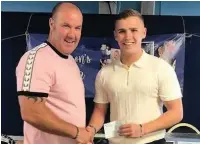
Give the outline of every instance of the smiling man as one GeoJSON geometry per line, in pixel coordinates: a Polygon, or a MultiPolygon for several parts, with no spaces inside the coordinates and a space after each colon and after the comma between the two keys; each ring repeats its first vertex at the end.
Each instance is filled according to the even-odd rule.
{"type": "Polygon", "coordinates": [[[110,102],[110,121],[120,121],[122,124],[118,131],[120,136],[109,139],[111,144],[165,144],[165,129],[179,122],[183,118],[182,96],[178,80],[174,70],[167,62],[154,56],[147,54],[142,48],[142,41],[146,36],[146,30],[142,16],[136,10],[128,9],[119,14],[115,23],[115,27],[114,34],[115,38],[118,43],[121,52],[120,59],[113,62],[102,68],[97,75],[95,86],[96,94],[94,100],[95,106],[89,125],[88,130],[92,132],[93,127],[93,132],[99,130],[103,125],[108,105],[110,102]],[[163,114],[163,103],[168,110],[163,114]]]}
{"type": "Polygon", "coordinates": [[[16,70],[17,80],[17,89],[22,119],[24,120],[24,144],[67,144],[86,143],[90,140],[90,136],[85,128],[86,118],[84,85],[80,75],[80,71],[74,59],[70,54],[74,51],[78,44],[81,36],[81,33],[83,18],[82,14],[78,7],[70,3],[62,2],[55,6],[52,12],[52,16],[49,20],[50,31],[49,36],[47,41],[27,52],[21,58],[16,70]]]}

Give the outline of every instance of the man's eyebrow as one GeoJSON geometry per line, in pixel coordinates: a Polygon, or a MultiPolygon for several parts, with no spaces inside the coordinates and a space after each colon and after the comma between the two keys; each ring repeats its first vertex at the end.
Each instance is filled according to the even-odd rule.
{"type": "Polygon", "coordinates": [[[82,28],[82,25],[78,25],[80,26],[76,26],[76,28],[82,28]]]}
{"type": "MultiPolygon", "coordinates": [[[[64,23],[62,24],[67,26],[72,27],[69,23],[64,22],[64,23]]],[[[81,28],[83,26],[81,25],[77,25],[79,26],[75,26],[75,28],[81,28]]]]}
{"type": "Polygon", "coordinates": [[[128,28],[132,30],[137,30],[139,28],[128,28]]]}
{"type": "Polygon", "coordinates": [[[64,21],[63,25],[67,25],[67,26],[71,27],[70,24],[69,24],[65,22],[64,21]]]}
{"type": "MultiPolygon", "coordinates": [[[[126,31],[126,29],[122,28],[121,28],[116,31],[126,31]]],[[[139,28],[129,28],[127,29],[133,30],[137,30],[139,28]]]]}
{"type": "Polygon", "coordinates": [[[125,29],[121,28],[116,31],[125,31],[125,29]]]}

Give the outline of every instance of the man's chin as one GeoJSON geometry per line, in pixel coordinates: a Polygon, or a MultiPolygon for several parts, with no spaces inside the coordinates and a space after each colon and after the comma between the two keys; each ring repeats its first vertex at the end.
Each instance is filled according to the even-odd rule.
{"type": "Polygon", "coordinates": [[[65,53],[71,53],[76,49],[75,45],[66,45],[62,48],[65,50],[65,53]]]}
{"type": "Polygon", "coordinates": [[[67,53],[70,54],[72,54],[74,52],[76,48],[71,48],[69,49],[68,49],[67,53]]]}

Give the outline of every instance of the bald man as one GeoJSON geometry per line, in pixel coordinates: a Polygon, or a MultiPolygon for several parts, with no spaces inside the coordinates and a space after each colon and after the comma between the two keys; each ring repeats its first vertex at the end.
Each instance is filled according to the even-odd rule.
{"type": "Polygon", "coordinates": [[[87,143],[90,139],[90,134],[85,129],[86,117],[84,89],[83,82],[80,75],[80,71],[74,59],[70,54],[74,51],[78,44],[81,36],[81,33],[83,18],[82,14],[78,7],[70,3],[63,2],[57,4],[53,9],[52,16],[49,20],[50,31],[48,40],[27,52],[23,55],[16,69],[17,85],[17,89],[22,119],[24,120],[24,144],[64,144],[87,143]]]}

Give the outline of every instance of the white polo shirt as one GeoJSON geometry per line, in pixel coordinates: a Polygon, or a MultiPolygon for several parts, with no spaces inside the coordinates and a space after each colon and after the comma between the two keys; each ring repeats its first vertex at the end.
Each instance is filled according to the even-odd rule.
{"type": "MultiPolygon", "coordinates": [[[[161,59],[154,56],[148,54],[143,51],[143,53],[139,60],[132,64],[129,68],[121,63],[120,60],[114,62],[105,66],[101,69],[97,75],[95,84],[96,94],[94,100],[95,103],[110,103],[110,121],[120,120],[123,124],[128,123],[142,124],[157,119],[163,112],[163,101],[168,101],[177,99],[182,97],[180,86],[178,81],[177,76],[174,70],[168,63],[161,59]]],[[[109,139],[110,143],[115,144],[142,144],[147,143],[164,138],[165,136],[165,130],[161,130],[146,135],[141,138],[126,138],[121,136],[115,138],[109,139]]]]}

